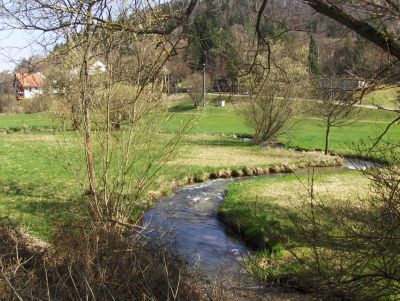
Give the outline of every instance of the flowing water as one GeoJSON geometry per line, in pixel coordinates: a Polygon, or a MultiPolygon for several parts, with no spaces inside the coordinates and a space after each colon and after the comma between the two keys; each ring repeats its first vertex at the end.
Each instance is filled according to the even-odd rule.
{"type": "MultiPolygon", "coordinates": [[[[147,230],[147,235],[153,238],[162,240],[171,244],[172,250],[190,265],[195,267],[211,279],[217,276],[228,277],[239,279],[242,268],[241,262],[249,253],[244,244],[227,233],[223,223],[218,219],[217,209],[223,201],[226,188],[229,183],[235,181],[244,181],[250,178],[243,178],[239,179],[221,179],[199,184],[188,186],[179,190],[172,196],[160,201],[147,211],[144,217],[144,224],[147,230]]],[[[346,161],[344,168],[352,169],[360,169],[364,166],[371,167],[370,163],[358,160],[346,161]]],[[[343,170],[343,168],[320,168],[319,172],[336,171],[343,170]]],[[[282,174],[270,174],[263,177],[276,177],[283,176],[282,174]]],[[[304,170],[299,173],[305,173],[308,171],[304,170]]]]}

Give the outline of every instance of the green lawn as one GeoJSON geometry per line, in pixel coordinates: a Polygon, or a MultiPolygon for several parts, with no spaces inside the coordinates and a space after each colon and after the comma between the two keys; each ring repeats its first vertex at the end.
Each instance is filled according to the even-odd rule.
{"type": "MultiPolygon", "coordinates": [[[[208,106],[206,113],[193,109],[192,103],[188,103],[175,105],[170,109],[175,113],[174,122],[171,127],[165,129],[172,132],[175,129],[174,124],[179,124],[182,119],[197,117],[196,126],[193,128],[192,133],[202,133],[231,135],[235,134],[242,135],[251,135],[251,130],[246,124],[244,119],[238,112],[238,106],[228,103],[227,107],[221,108],[217,107],[212,104],[208,106]]],[[[346,126],[338,128],[332,128],[330,143],[330,151],[341,154],[354,154],[355,150],[354,145],[362,143],[369,145],[383,132],[388,124],[397,116],[395,113],[379,110],[362,108],[355,121],[346,126]]],[[[309,116],[305,116],[301,118],[297,118],[295,126],[282,136],[278,140],[290,147],[302,149],[315,149],[320,150],[324,149],[325,126],[321,119],[309,116]]],[[[399,142],[400,126],[394,125],[384,138],[384,141],[394,140],[395,142],[399,142]]]]}
{"type": "Polygon", "coordinates": [[[388,220],[388,192],[384,193],[384,201],[380,191],[376,191],[377,185],[357,171],[331,171],[326,170],[316,170],[313,177],[304,173],[255,178],[240,182],[233,182],[228,185],[225,200],[219,209],[219,215],[226,226],[243,239],[247,245],[256,249],[245,263],[246,269],[255,279],[266,284],[289,285],[305,292],[317,292],[329,282],[326,293],[339,297],[343,291],[350,294],[354,293],[354,297],[347,296],[342,299],[373,300],[398,300],[398,279],[391,277],[391,268],[397,266],[398,254],[398,245],[392,236],[384,236],[390,232],[388,228],[395,230],[388,220]]]}
{"type": "MultiPolygon", "coordinates": [[[[180,127],[183,122],[189,119],[195,120],[195,125],[190,133],[197,134],[234,135],[251,135],[251,129],[247,126],[243,117],[238,113],[237,106],[230,103],[229,102],[225,108],[217,107],[213,104],[209,104],[205,113],[194,108],[190,101],[174,103],[170,106],[171,122],[165,123],[160,130],[167,132],[173,132],[180,127]]],[[[379,110],[366,109],[362,109],[357,121],[347,126],[332,129],[331,140],[330,147],[331,151],[342,154],[354,153],[353,145],[362,142],[369,143],[383,132],[389,122],[397,116],[393,113],[379,110]]],[[[322,120],[314,117],[306,116],[297,121],[296,126],[278,139],[290,147],[304,149],[316,149],[320,150],[324,148],[324,137],[325,129],[322,120]]],[[[59,128],[59,122],[48,114],[40,114],[22,115],[0,115],[0,129],[19,130],[26,129],[30,129],[34,130],[38,129],[45,130],[51,128],[59,128]]],[[[398,142],[399,125],[395,125],[386,135],[385,140],[394,140],[398,142]]]]}
{"type": "MultiPolygon", "coordinates": [[[[363,143],[367,146],[372,144],[380,135],[386,129],[387,125],[390,121],[383,118],[386,116],[382,116],[382,119],[366,119],[355,122],[348,126],[337,128],[332,128],[330,139],[330,151],[336,153],[346,155],[357,153],[355,146],[363,143]]],[[[281,141],[286,145],[293,148],[324,150],[325,141],[324,143],[325,128],[324,123],[320,120],[313,119],[309,118],[301,121],[291,130],[279,139],[281,141]]],[[[385,136],[383,141],[392,141],[399,142],[400,127],[396,124],[385,136]]],[[[380,154],[375,154],[378,159],[380,154]]]]}
{"type": "MultiPolygon", "coordinates": [[[[33,132],[0,133],[0,216],[8,216],[21,227],[41,238],[47,239],[51,237],[53,226],[58,223],[64,224],[80,218],[86,208],[82,205],[83,190],[68,167],[64,155],[65,149],[69,161],[75,169],[80,179],[86,180],[84,170],[84,158],[79,138],[75,132],[33,132]]],[[[218,175],[229,174],[235,170],[239,175],[245,167],[263,168],[283,164],[295,166],[309,164],[321,165],[330,159],[318,153],[300,153],[289,150],[272,149],[253,145],[249,142],[239,140],[230,136],[222,135],[193,133],[185,137],[182,143],[182,150],[161,171],[155,181],[148,189],[157,192],[160,196],[170,193],[175,185],[184,185],[189,182],[206,180],[211,174],[218,175]]],[[[138,205],[136,214],[140,214],[142,210],[151,204],[151,198],[144,197],[138,205]]],[[[159,134],[157,141],[161,144],[166,142],[172,134],[159,134]]],[[[136,166],[137,172],[145,167],[140,161],[136,166]]]]}
{"type": "MultiPolygon", "coordinates": [[[[352,294],[351,290],[355,290],[355,296],[362,300],[398,300],[398,280],[389,276],[398,259],[395,239],[385,237],[389,230],[383,230],[388,222],[387,205],[383,205],[380,194],[374,194],[374,188],[366,177],[355,171],[325,171],[317,170],[313,177],[303,173],[251,179],[229,184],[224,202],[219,209],[219,215],[229,229],[236,233],[245,241],[247,245],[256,249],[245,263],[247,271],[256,279],[269,285],[290,285],[306,292],[316,292],[328,282],[326,293],[341,296],[341,291],[352,294]],[[390,267],[387,275],[385,267],[390,267]],[[382,295],[383,287],[386,291],[382,295]]],[[[354,300],[347,295],[344,299],[354,300]]]]}
{"type": "MultiPolygon", "coordinates": [[[[63,223],[73,220],[81,211],[79,204],[80,188],[72,178],[69,172],[65,169],[61,153],[54,135],[36,133],[38,134],[0,134],[0,216],[8,216],[21,227],[43,238],[48,238],[51,234],[51,229],[55,223],[63,223]]],[[[74,150],[71,155],[76,154],[78,149],[74,150]]]]}
{"type": "Polygon", "coordinates": [[[55,118],[54,114],[48,113],[38,113],[34,114],[0,114],[0,130],[18,131],[25,130],[43,130],[57,128],[62,124],[55,118]]]}

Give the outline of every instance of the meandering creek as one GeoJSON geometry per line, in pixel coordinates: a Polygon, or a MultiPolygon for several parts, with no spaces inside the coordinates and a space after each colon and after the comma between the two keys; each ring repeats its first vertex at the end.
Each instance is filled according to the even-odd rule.
{"type": "MultiPolygon", "coordinates": [[[[144,216],[144,222],[148,236],[171,243],[172,250],[181,258],[185,260],[190,266],[194,266],[205,275],[212,279],[217,276],[239,278],[242,270],[241,262],[249,253],[245,245],[227,233],[223,223],[218,219],[217,209],[223,201],[227,184],[233,181],[244,181],[250,178],[220,179],[185,187],[176,192],[173,196],[165,198],[154,205],[144,216]]],[[[370,167],[371,163],[358,160],[346,161],[344,167],[332,168],[319,168],[320,172],[340,170],[344,168],[351,169],[360,169],[360,167],[370,167]]],[[[283,174],[270,174],[263,177],[279,177],[283,174]]],[[[296,173],[306,173],[308,170],[301,170],[296,173]]]]}

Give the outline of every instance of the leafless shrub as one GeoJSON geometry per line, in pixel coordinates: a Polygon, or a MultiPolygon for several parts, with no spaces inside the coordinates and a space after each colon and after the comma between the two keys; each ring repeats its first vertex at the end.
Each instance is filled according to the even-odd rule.
{"type": "Polygon", "coordinates": [[[54,241],[54,247],[44,246],[38,247],[34,244],[24,235],[2,222],[0,226],[1,245],[0,270],[0,280],[1,298],[5,300],[116,300],[199,300],[200,294],[194,287],[183,264],[178,261],[161,248],[156,251],[137,235],[122,236],[119,232],[105,232],[103,227],[89,231],[80,227],[65,229],[59,229],[54,241]]]}
{"type": "Polygon", "coordinates": [[[259,59],[269,59],[273,62],[267,74],[260,76],[263,73],[252,72],[242,78],[242,87],[246,87],[246,90],[250,91],[250,99],[247,104],[244,104],[240,109],[250,127],[253,129],[255,139],[257,143],[270,142],[289,129],[293,124],[289,126],[289,122],[296,114],[300,113],[300,97],[308,85],[308,74],[306,60],[306,53],[305,49],[298,49],[293,53],[287,53],[283,43],[277,43],[270,47],[274,50],[272,56],[266,57],[259,55],[259,59]]]}
{"type": "MultiPolygon", "coordinates": [[[[202,96],[203,82],[203,78],[201,74],[199,73],[193,73],[186,77],[186,78],[181,85],[182,87],[186,88],[186,89],[192,100],[195,107],[198,108],[201,106],[202,96]]],[[[211,83],[210,77],[206,76],[206,80],[205,84],[206,90],[208,89],[211,83]]]]}
{"type": "Polygon", "coordinates": [[[6,282],[7,296],[11,299],[34,299],[77,300],[156,300],[197,299],[187,293],[183,283],[182,265],[166,252],[148,245],[137,231],[137,221],[132,218],[133,207],[144,203],[146,191],[164,166],[174,155],[184,132],[183,128],[162,141],[158,125],[168,121],[159,73],[180,40],[177,34],[166,37],[187,20],[198,1],[190,1],[173,9],[168,5],[163,6],[163,10],[153,9],[153,4],[146,1],[127,1],[122,9],[113,6],[110,1],[73,2],[33,1],[18,3],[8,1],[1,4],[2,12],[8,16],[15,27],[38,30],[44,33],[43,46],[48,47],[44,36],[56,39],[62,37],[63,45],[53,51],[48,58],[57,67],[47,91],[57,92],[61,116],[67,122],[71,121],[78,135],[73,136],[80,140],[82,161],[71,159],[65,145],[66,137],[61,137],[59,143],[65,156],[65,164],[82,187],[82,200],[88,210],[82,219],[87,221],[78,227],[57,230],[53,243],[54,251],[47,257],[39,257],[35,254],[23,258],[23,265],[19,264],[19,255],[12,250],[20,241],[10,237],[9,250],[0,254],[10,254],[8,262],[3,261],[3,278],[6,282]],[[37,259],[39,264],[31,269],[29,265],[37,259]],[[168,13],[172,23],[167,20],[168,13]]]}
{"type": "Polygon", "coordinates": [[[37,113],[49,111],[52,105],[52,100],[50,97],[44,96],[37,96],[31,99],[27,99],[23,100],[22,106],[23,106],[24,113],[28,114],[32,114],[37,113]]]}
{"type": "Polygon", "coordinates": [[[284,92],[280,91],[277,87],[272,84],[265,87],[260,94],[252,97],[250,103],[245,106],[242,110],[242,112],[245,117],[247,123],[251,128],[253,130],[256,143],[270,142],[272,141],[287,130],[288,121],[290,121],[296,113],[296,101],[289,96],[284,92]]]}
{"type": "Polygon", "coordinates": [[[264,267],[270,273],[268,280],[316,294],[324,298],[360,300],[390,300],[399,296],[400,292],[397,284],[400,278],[400,259],[398,255],[400,231],[399,196],[398,186],[400,182],[399,162],[397,153],[391,153],[388,157],[395,164],[364,170],[363,174],[371,180],[371,192],[369,197],[344,201],[337,201],[334,195],[329,199],[321,199],[314,192],[314,178],[310,175],[309,182],[304,184],[309,193],[309,198],[302,206],[287,212],[291,224],[270,231],[275,235],[270,239],[275,239],[280,242],[285,250],[290,252],[290,256],[279,257],[271,257],[264,267]]]}

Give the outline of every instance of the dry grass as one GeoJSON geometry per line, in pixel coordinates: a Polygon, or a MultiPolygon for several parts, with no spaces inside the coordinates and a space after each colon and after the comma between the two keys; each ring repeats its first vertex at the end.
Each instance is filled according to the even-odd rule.
{"type": "Polygon", "coordinates": [[[184,265],[173,257],[162,247],[156,250],[144,242],[136,235],[125,236],[111,229],[95,228],[90,231],[82,231],[78,228],[60,230],[59,234],[51,247],[38,242],[6,224],[0,219],[0,281],[0,300],[176,300],[200,300],[201,296],[185,269],[184,265]]]}
{"type": "Polygon", "coordinates": [[[219,137],[204,134],[204,135],[189,136],[187,140],[186,146],[180,157],[169,164],[176,165],[183,165],[187,164],[201,166],[205,166],[217,168],[227,167],[256,166],[280,165],[285,164],[289,165],[317,161],[324,161],[328,158],[319,152],[298,152],[290,149],[263,147],[259,146],[253,146],[248,143],[224,137],[219,137]],[[196,142],[196,139],[202,143],[196,142]]]}
{"type": "Polygon", "coordinates": [[[8,134],[0,133],[0,138],[6,138],[8,141],[13,142],[32,142],[34,141],[57,142],[57,138],[55,135],[49,134],[20,134],[11,134],[13,135],[8,134]]]}
{"type": "MultiPolygon", "coordinates": [[[[314,185],[314,193],[317,198],[323,200],[327,200],[332,197],[334,197],[336,201],[346,202],[351,199],[355,204],[360,198],[367,196],[369,190],[368,187],[369,181],[358,173],[354,172],[348,172],[350,173],[345,173],[325,175],[316,175],[314,185]]],[[[308,199],[308,192],[307,183],[308,179],[304,177],[296,180],[296,177],[290,176],[290,180],[282,181],[275,181],[265,182],[263,185],[251,190],[251,194],[257,195],[259,201],[273,203],[283,207],[292,208],[297,206],[301,206],[304,201],[308,199]]]]}

